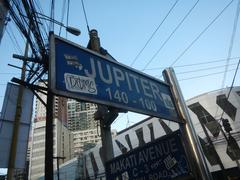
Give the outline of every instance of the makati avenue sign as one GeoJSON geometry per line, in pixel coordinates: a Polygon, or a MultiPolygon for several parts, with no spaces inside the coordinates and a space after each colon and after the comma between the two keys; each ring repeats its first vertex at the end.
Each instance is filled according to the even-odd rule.
{"type": "Polygon", "coordinates": [[[180,131],[176,131],[176,132],[148,143],[125,154],[121,155],[106,163],[106,179],[109,180],[121,179],[124,177],[133,180],[148,180],[167,179],[171,179],[189,176],[190,172],[186,157],[180,136],[181,136],[180,131]]]}
{"type": "Polygon", "coordinates": [[[179,120],[170,90],[170,88],[168,84],[155,78],[126,66],[78,45],[56,36],[52,34],[50,44],[50,80],[51,78],[50,86],[54,93],[60,95],[81,100],[105,105],[136,112],[148,115],[162,118],[178,122],[179,120]]]}

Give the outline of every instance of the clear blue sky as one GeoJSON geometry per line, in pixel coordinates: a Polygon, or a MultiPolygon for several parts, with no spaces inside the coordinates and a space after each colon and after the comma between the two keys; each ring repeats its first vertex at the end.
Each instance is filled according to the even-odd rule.
{"type": "MultiPolygon", "coordinates": [[[[85,0],[85,7],[90,29],[97,29],[101,40],[101,45],[116,59],[123,64],[130,65],[166,15],[169,10],[175,2],[175,0],[162,1],[158,0],[145,1],[133,0],[123,0],[119,1],[105,0],[85,0]]],[[[206,76],[204,75],[215,73],[224,72],[226,61],[219,61],[214,63],[214,61],[227,58],[238,1],[235,0],[196,42],[186,52],[173,66],[179,66],[207,62],[213,62],[204,65],[200,65],[180,67],[174,67],[185,98],[186,99],[190,98],[205,92],[220,89],[222,85],[223,73],[206,76]],[[197,76],[205,76],[200,78],[193,78],[197,76]],[[196,70],[196,72],[188,72],[196,70]]],[[[169,67],[179,56],[222,10],[231,0],[200,0],[189,16],[181,25],[153,60],[152,58],[182,19],[197,1],[195,0],[179,0],[176,5],[132,67],[142,70],[151,59],[151,63],[146,68],[144,72],[153,76],[160,77],[162,72],[161,67],[169,67]]],[[[6,84],[13,76],[21,72],[6,65],[9,63],[14,64],[21,64],[12,58],[13,53],[20,53],[16,44],[12,42],[7,33],[5,33],[0,46],[1,59],[0,74],[1,81],[0,84],[0,107],[1,109],[6,84]]],[[[69,39],[85,47],[89,39],[81,3],[81,0],[70,2],[69,25],[79,28],[82,32],[81,36],[77,37],[68,34],[69,39]]],[[[131,113],[127,115],[120,115],[117,121],[113,124],[113,128],[120,130],[127,126],[127,120],[131,121],[128,125],[140,120],[144,117],[131,113]]],[[[229,70],[224,87],[231,85],[234,72],[238,59],[234,59],[229,62],[229,70]]],[[[237,27],[236,35],[234,40],[231,57],[239,57],[239,41],[240,37],[239,27],[237,27]]],[[[6,29],[14,33],[22,52],[24,51],[24,42],[11,21],[6,29]]],[[[55,18],[60,21],[62,9],[62,1],[56,1],[55,18]]],[[[50,2],[44,0],[41,5],[45,13],[49,16],[50,8],[50,2]]],[[[238,73],[235,83],[235,85],[239,85],[240,77],[238,73]]],[[[61,34],[65,38],[65,31],[61,34]]],[[[66,23],[66,17],[63,22],[66,23]]],[[[57,27],[56,34],[58,34],[57,27]]]]}

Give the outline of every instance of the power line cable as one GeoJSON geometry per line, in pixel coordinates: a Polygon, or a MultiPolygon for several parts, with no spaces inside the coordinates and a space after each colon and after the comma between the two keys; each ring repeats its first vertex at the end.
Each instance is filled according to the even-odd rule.
{"type": "MultiPolygon", "coordinates": [[[[212,64],[217,62],[226,61],[226,57],[225,59],[219,59],[215,60],[217,59],[211,61],[207,61],[198,63],[194,63],[181,65],[173,66],[173,68],[179,68],[192,66],[196,66],[203,65],[212,64]]],[[[167,67],[157,67],[155,68],[148,68],[144,70],[155,70],[164,69],[167,67]]],[[[231,60],[229,61],[232,61],[240,58],[240,57],[234,57],[229,59],[231,60]]]]}
{"type": "MultiPolygon", "coordinates": [[[[227,73],[229,61],[230,58],[232,53],[233,45],[235,37],[238,21],[239,16],[240,4],[240,0],[238,0],[238,2],[235,16],[233,26],[230,42],[227,56],[226,63],[225,72],[223,76],[221,87],[221,89],[223,89],[225,84],[227,73]]],[[[215,116],[217,115],[220,108],[218,106],[216,110],[215,116]]]]}
{"type": "MultiPolygon", "coordinates": [[[[66,0],[64,0],[63,3],[62,10],[61,19],[60,23],[61,22],[62,25],[63,23],[63,21],[65,14],[66,0]]],[[[60,26],[59,35],[60,37],[61,34],[62,26],[60,26]]]]}
{"type": "MultiPolygon", "coordinates": [[[[68,27],[69,23],[69,10],[70,4],[70,0],[68,0],[67,7],[67,15],[66,24],[68,27]]],[[[67,39],[68,32],[67,30],[66,33],[66,37],[67,39]]]]}
{"type": "Polygon", "coordinates": [[[133,65],[142,53],[146,47],[152,39],[162,25],[165,21],[176,5],[179,0],[176,0],[175,2],[170,9],[166,15],[158,26],[149,38],[143,47],[136,56],[133,60],[131,64],[130,65],[130,66],[134,66],[133,65]]]}
{"type": "Polygon", "coordinates": [[[223,78],[222,82],[222,86],[221,87],[223,88],[225,84],[227,73],[229,61],[230,56],[231,57],[233,46],[234,41],[236,33],[238,22],[240,10],[240,0],[238,0],[237,9],[236,8],[236,13],[235,17],[234,22],[232,33],[229,47],[228,52],[227,58],[226,65],[225,69],[226,73],[225,72],[223,78]]]}
{"type": "MultiPolygon", "coordinates": [[[[217,66],[205,68],[197,69],[189,71],[180,72],[176,72],[176,74],[180,74],[195,73],[196,72],[209,70],[214,69],[222,68],[228,66],[226,65],[219,65],[221,66],[217,66]]],[[[238,64],[236,63],[233,63],[231,64],[228,65],[231,66],[238,64]]]]}
{"type": "MultiPolygon", "coordinates": [[[[234,74],[233,79],[231,84],[230,89],[227,96],[227,101],[229,98],[234,85],[235,80],[239,67],[240,63],[240,59],[239,59],[237,67],[234,74]]],[[[225,112],[223,110],[221,116],[220,120],[221,120],[225,112]]]]}
{"type": "Polygon", "coordinates": [[[167,43],[170,39],[175,33],[187,18],[191,13],[196,6],[199,2],[199,0],[197,0],[193,6],[192,7],[183,18],[180,22],[175,28],[172,32],[164,42],[161,46],[152,57],[143,68],[142,70],[145,70],[154,59],[163,48],[167,43]]]}
{"type": "Polygon", "coordinates": [[[90,33],[90,30],[87,16],[84,4],[84,2],[85,1],[81,0],[81,2],[84,14],[85,20],[87,27],[88,33],[90,33]]]}
{"type": "Polygon", "coordinates": [[[6,31],[10,39],[15,50],[21,54],[23,54],[23,53],[18,42],[19,41],[17,41],[15,36],[10,34],[10,31],[9,33],[8,28],[6,28],[6,31]]]}
{"type": "MultiPolygon", "coordinates": [[[[48,33],[47,29],[49,29],[49,27],[47,23],[45,22],[47,21],[43,21],[39,18],[38,17],[39,23],[39,24],[43,24],[42,25],[43,28],[42,28],[45,33],[46,37],[48,37],[48,33]]],[[[40,4],[39,0],[35,0],[33,1],[35,6],[36,6],[37,10],[36,9],[37,13],[37,15],[39,11],[41,14],[44,14],[43,10],[40,4]]]]}
{"type": "Polygon", "coordinates": [[[211,26],[223,13],[233,2],[235,0],[231,0],[223,9],[208,25],[203,30],[187,47],[173,62],[170,66],[171,68],[186,52],[194,45],[192,44],[196,43],[199,38],[208,30],[211,26]]]}
{"type": "Polygon", "coordinates": [[[22,73],[0,73],[0,75],[20,75],[22,73]]]}
{"type": "MultiPolygon", "coordinates": [[[[179,81],[183,81],[188,80],[200,78],[210,76],[218,74],[221,74],[225,72],[226,71],[222,71],[220,72],[212,73],[204,75],[191,77],[189,78],[179,79],[179,81]]],[[[236,69],[231,69],[229,70],[228,71],[228,72],[233,71],[236,69]]]]}

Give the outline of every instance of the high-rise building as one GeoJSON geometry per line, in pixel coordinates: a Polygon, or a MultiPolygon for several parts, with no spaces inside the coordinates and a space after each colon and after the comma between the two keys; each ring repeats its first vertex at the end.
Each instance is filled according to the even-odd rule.
{"type": "Polygon", "coordinates": [[[68,109],[68,120],[67,124],[69,129],[71,130],[73,134],[73,138],[74,154],[76,157],[80,154],[85,150],[89,149],[96,145],[96,143],[101,141],[100,132],[100,128],[99,128],[97,123],[98,123],[94,118],[94,113],[95,113],[97,109],[97,105],[96,104],[77,101],[72,99],[69,99],[67,103],[68,109]]]}
{"type": "MultiPolygon", "coordinates": [[[[29,179],[37,179],[44,175],[45,155],[45,137],[46,115],[46,108],[39,99],[36,99],[35,108],[35,115],[33,128],[31,149],[29,169],[29,179]]],[[[53,144],[54,142],[53,151],[53,157],[64,157],[65,159],[59,161],[60,164],[71,159],[73,154],[73,148],[72,141],[73,137],[70,131],[66,128],[67,116],[67,102],[66,98],[60,97],[54,97],[54,105],[53,110],[54,114],[53,127],[53,144]]],[[[40,98],[46,103],[46,94],[39,94],[40,98]]],[[[54,168],[57,168],[57,159],[54,162],[54,168]]],[[[44,81],[38,84],[44,87],[44,81]]]]}
{"type": "Polygon", "coordinates": [[[101,141],[101,136],[99,135],[100,131],[99,129],[95,128],[91,129],[83,130],[74,131],[72,132],[73,134],[73,140],[74,152],[74,156],[76,156],[76,157],[84,151],[92,148],[99,142],[101,141]]]}
{"type": "Polygon", "coordinates": [[[94,113],[95,113],[97,109],[97,105],[92,103],[88,103],[82,102],[76,100],[70,99],[69,98],[67,104],[68,108],[67,117],[68,120],[67,125],[69,130],[73,131],[82,130],[95,129],[97,126],[97,121],[94,120],[94,113]]]}

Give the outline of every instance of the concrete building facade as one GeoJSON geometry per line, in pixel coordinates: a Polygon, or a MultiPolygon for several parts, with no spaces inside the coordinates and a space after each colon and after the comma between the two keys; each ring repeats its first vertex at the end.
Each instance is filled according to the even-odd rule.
{"type": "Polygon", "coordinates": [[[100,132],[100,128],[98,127],[98,123],[94,118],[94,114],[97,110],[97,105],[92,103],[81,102],[76,100],[70,99],[69,98],[67,104],[68,110],[68,114],[67,112],[68,118],[67,125],[69,130],[71,130],[73,134],[73,136],[74,156],[77,157],[85,150],[94,147],[97,143],[101,141],[100,132]]]}
{"type": "MultiPolygon", "coordinates": [[[[54,142],[53,151],[53,157],[65,157],[65,160],[59,160],[60,165],[61,164],[73,158],[73,136],[71,132],[67,128],[67,99],[62,97],[54,97],[54,105],[53,110],[54,114],[53,127],[53,144],[54,142]]],[[[45,136],[46,114],[46,108],[39,99],[36,99],[35,106],[35,115],[32,133],[32,139],[30,159],[29,170],[29,179],[35,180],[44,175],[45,151],[45,136]]],[[[46,101],[46,94],[38,94],[45,103],[46,101]]],[[[54,168],[56,168],[57,160],[54,160],[54,168]]],[[[39,84],[41,86],[45,86],[44,81],[39,84]]]]}
{"type": "Polygon", "coordinates": [[[97,121],[94,120],[94,114],[97,110],[97,105],[92,103],[81,102],[76,100],[70,99],[68,99],[67,104],[67,125],[68,129],[72,131],[85,130],[92,129],[96,129],[97,125],[97,121]]]}

